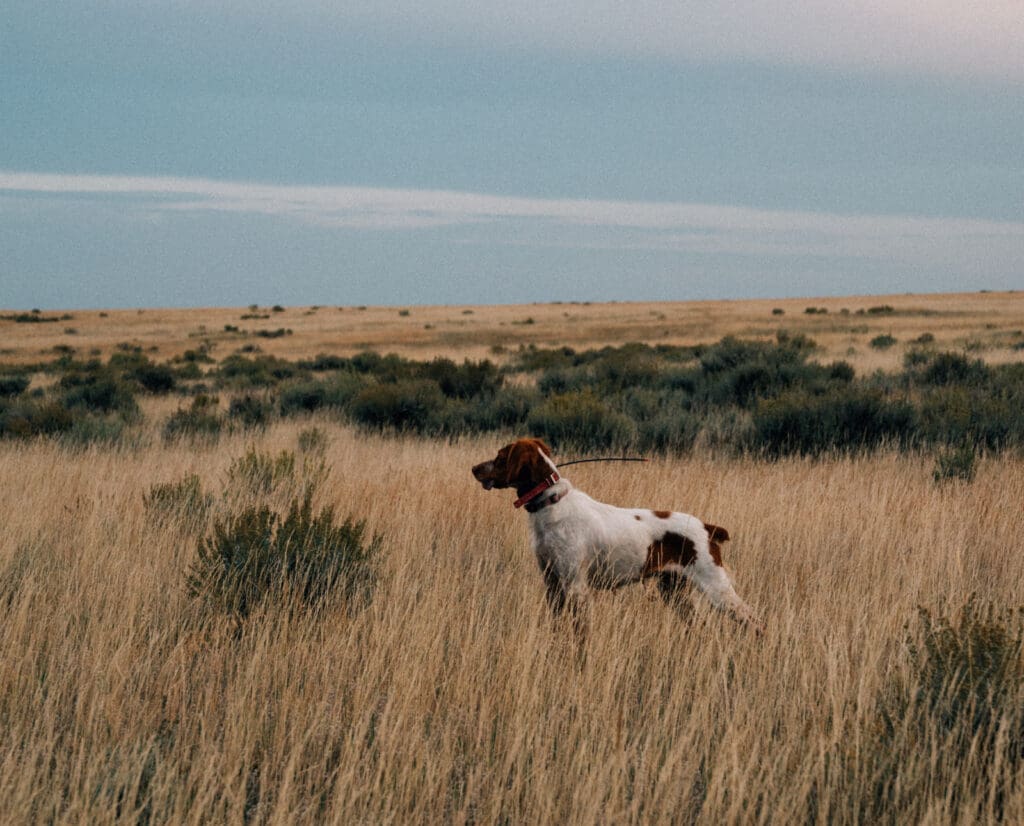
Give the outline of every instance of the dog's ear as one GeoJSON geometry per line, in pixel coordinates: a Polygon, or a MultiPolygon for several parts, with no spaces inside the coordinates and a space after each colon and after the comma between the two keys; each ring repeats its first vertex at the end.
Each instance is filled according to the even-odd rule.
{"type": "Polygon", "coordinates": [[[552,456],[552,451],[544,441],[543,439],[537,438],[533,438],[532,440],[539,449],[541,449],[550,459],[552,456]]]}
{"type": "Polygon", "coordinates": [[[508,467],[507,478],[510,485],[526,481],[539,482],[549,474],[549,467],[541,455],[540,451],[548,452],[546,445],[540,439],[521,439],[512,445],[508,455],[508,467]]]}

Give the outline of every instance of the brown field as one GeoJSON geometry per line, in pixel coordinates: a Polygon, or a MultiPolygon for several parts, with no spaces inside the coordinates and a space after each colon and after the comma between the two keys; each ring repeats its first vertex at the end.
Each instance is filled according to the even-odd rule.
{"type": "MultiPolygon", "coordinates": [[[[822,348],[816,357],[826,361],[841,358],[850,362],[859,372],[898,368],[908,342],[926,332],[935,336],[935,347],[973,351],[991,363],[1021,359],[1013,345],[1024,342],[1024,291],[986,293],[654,303],[556,303],[499,306],[379,307],[289,307],[282,310],[234,308],[167,310],[66,311],[73,318],[55,323],[27,324],[0,321],[0,361],[25,363],[52,357],[55,346],[73,347],[79,355],[108,355],[118,343],[141,346],[156,360],[168,359],[208,341],[217,359],[248,345],[257,345],[262,352],[292,359],[324,353],[346,356],[367,348],[426,360],[438,355],[501,360],[502,351],[527,343],[543,347],[568,345],[578,349],[637,341],[659,344],[691,344],[716,341],[727,335],[770,339],[780,330],[812,336],[822,348]],[[895,335],[900,344],[886,351],[870,347],[871,338],[883,334],[895,335]],[[255,336],[256,331],[292,330],[292,334],[272,339],[255,336]],[[869,314],[867,310],[888,305],[896,312],[885,315],[869,314]],[[827,314],[806,314],[807,307],[827,309],[827,314]],[[253,314],[267,318],[242,319],[253,314]],[[239,329],[225,332],[226,324],[239,329]]],[[[54,317],[65,311],[47,312],[42,315],[54,317]]]]}
{"type": "MultiPolygon", "coordinates": [[[[983,749],[953,750],[937,730],[903,747],[883,778],[873,774],[880,700],[893,685],[915,685],[909,650],[919,605],[951,615],[973,594],[998,606],[1024,606],[1024,458],[983,456],[975,482],[936,485],[932,457],[887,452],[856,458],[762,462],[700,454],[639,465],[586,465],[570,475],[576,484],[606,502],[687,510],[730,530],[725,556],[740,593],[765,621],[765,635],[757,638],[695,600],[692,613],[673,611],[642,585],[594,598],[582,650],[567,627],[548,618],[523,514],[511,508],[509,494],[482,491],[467,470],[499,446],[491,438],[440,442],[366,435],[326,417],[282,421],[262,432],[225,436],[213,445],[164,444],[154,415],[134,446],[67,448],[48,441],[0,442],[0,732],[0,823],[385,824],[860,823],[880,781],[895,791],[883,820],[902,823],[1024,823],[1024,761],[987,763],[983,749]],[[349,613],[337,603],[315,614],[272,603],[241,625],[209,615],[185,590],[184,575],[196,552],[197,532],[179,520],[155,521],[142,500],[153,485],[197,474],[221,514],[229,465],[249,449],[298,452],[299,434],[313,426],[325,434],[328,475],[316,499],[365,520],[383,542],[380,580],[369,607],[349,613]]],[[[969,349],[988,360],[1021,360],[1024,293],[735,302],[419,308],[286,310],[266,320],[240,321],[241,310],[77,312],[59,324],[1,324],[4,361],[38,361],[60,343],[105,354],[122,341],[141,345],[163,360],[209,338],[223,357],[246,341],[288,358],[375,348],[414,356],[493,357],[491,348],[529,342],[580,347],[636,340],[688,343],[787,331],[808,333],[824,347],[822,359],[848,358],[859,370],[900,366],[905,342],[927,330],[941,346],[969,349]],[[224,333],[223,325],[293,329],[292,336],[265,340],[224,333]],[[883,353],[867,345],[879,333],[892,333],[901,344],[883,353]],[[885,303],[898,310],[889,316],[856,315],[856,310],[885,303]],[[805,315],[806,306],[828,307],[828,315],[805,315]]],[[[170,412],[175,401],[151,402],[146,413],[170,412]]],[[[1024,686],[1017,686],[1010,707],[1024,709],[1024,686]]]]}

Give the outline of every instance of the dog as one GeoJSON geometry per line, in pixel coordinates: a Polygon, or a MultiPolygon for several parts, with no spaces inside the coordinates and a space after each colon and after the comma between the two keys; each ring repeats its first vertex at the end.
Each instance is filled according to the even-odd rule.
{"type": "Polygon", "coordinates": [[[760,633],[760,627],[750,607],[736,594],[730,577],[722,565],[721,543],[729,540],[728,531],[687,514],[660,510],[620,508],[594,500],[561,476],[543,440],[525,437],[503,447],[493,459],[473,466],[472,474],[485,490],[515,488],[518,497],[513,506],[528,511],[535,554],[544,578],[548,603],[556,615],[568,608],[576,620],[590,589],[611,589],[657,577],[660,591],[667,598],[692,582],[714,606],[760,633]]]}

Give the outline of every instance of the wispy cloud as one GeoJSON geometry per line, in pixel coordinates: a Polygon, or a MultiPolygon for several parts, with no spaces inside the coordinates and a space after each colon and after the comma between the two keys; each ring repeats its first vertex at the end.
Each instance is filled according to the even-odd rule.
{"type": "Polygon", "coordinates": [[[979,256],[989,259],[1024,259],[1024,223],[892,215],[859,215],[773,210],[711,204],[528,198],[439,190],[415,190],[336,186],[296,186],[181,178],[43,174],[0,171],[0,191],[18,200],[74,195],[82,209],[89,209],[90,198],[114,205],[124,214],[225,212],[258,214],[338,229],[400,231],[440,228],[463,229],[462,243],[475,243],[671,251],[762,256],[815,256],[869,258],[923,262],[934,259],[969,261],[979,256]]]}

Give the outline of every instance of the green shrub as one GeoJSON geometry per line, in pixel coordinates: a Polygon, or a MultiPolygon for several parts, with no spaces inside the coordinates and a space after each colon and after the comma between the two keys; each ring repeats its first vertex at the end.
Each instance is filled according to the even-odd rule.
{"type": "Polygon", "coordinates": [[[909,402],[888,399],[876,391],[852,386],[833,389],[819,396],[812,396],[803,391],[796,391],[776,399],[760,402],[755,409],[749,446],[772,457],[789,454],[816,455],[831,451],[856,451],[873,448],[887,442],[905,445],[912,443],[916,434],[916,416],[909,402]]]}
{"type": "MultiPolygon", "coordinates": [[[[909,640],[909,653],[915,678],[911,696],[912,703],[927,711],[932,720],[948,732],[960,727],[961,746],[965,753],[979,734],[994,739],[997,724],[1006,719],[1016,723],[1009,742],[1018,760],[1024,759],[1024,708],[1017,703],[1024,680],[1024,612],[999,608],[990,603],[981,603],[973,596],[953,619],[932,616],[926,609],[919,609],[921,632],[919,638],[909,640]]],[[[989,738],[988,748],[995,744],[989,738]]]]}
{"type": "Polygon", "coordinates": [[[207,347],[203,346],[195,350],[191,349],[187,350],[178,358],[173,361],[180,362],[191,364],[212,364],[216,362],[210,355],[207,347]]]}
{"type": "Polygon", "coordinates": [[[302,430],[298,435],[297,441],[300,452],[307,454],[313,454],[322,455],[326,450],[329,440],[325,432],[321,428],[313,427],[302,430]]]}
{"type": "Polygon", "coordinates": [[[0,377],[0,398],[16,396],[27,390],[31,380],[26,376],[20,375],[4,375],[0,377]]]}
{"type": "Polygon", "coordinates": [[[809,352],[817,349],[817,343],[810,337],[802,333],[794,333],[780,328],[776,333],[776,344],[789,350],[805,351],[809,352]]]}
{"type": "MultiPolygon", "coordinates": [[[[954,618],[936,617],[920,608],[917,628],[907,630],[908,674],[892,679],[879,697],[877,715],[857,738],[859,749],[842,749],[836,765],[861,795],[852,801],[862,822],[924,822],[937,806],[956,813],[966,798],[980,799],[996,822],[1004,820],[1004,800],[1024,766],[1024,673],[1021,660],[1024,643],[1024,613],[983,603],[972,597],[954,618]],[[901,783],[901,770],[916,760],[920,772],[921,752],[932,748],[941,758],[928,768],[931,794],[923,794],[920,786],[901,783]]],[[[989,821],[986,811],[963,813],[969,822],[989,821]]]]}
{"type": "Polygon", "coordinates": [[[152,393],[166,393],[174,389],[177,377],[175,369],[169,364],[156,364],[143,354],[141,348],[130,344],[119,344],[117,352],[112,355],[107,365],[112,373],[126,380],[133,382],[145,391],[152,393]]]}
{"type": "Polygon", "coordinates": [[[881,334],[871,339],[869,343],[872,348],[879,349],[889,349],[897,343],[897,339],[889,334],[881,334]]]}
{"type": "Polygon", "coordinates": [[[176,372],[168,365],[147,363],[136,368],[130,375],[148,392],[160,394],[166,393],[174,389],[176,382],[176,372]]]}
{"type": "Polygon", "coordinates": [[[445,397],[435,382],[426,380],[407,380],[394,383],[371,385],[360,391],[351,402],[351,414],[356,423],[375,428],[391,428],[402,431],[428,432],[435,427],[445,402],[445,397]]]}
{"type": "Polygon", "coordinates": [[[70,425],[59,433],[60,440],[65,446],[74,447],[85,447],[91,445],[111,446],[124,444],[127,424],[124,419],[115,415],[104,416],[100,415],[77,414],[73,413],[70,425]]]}
{"type": "Polygon", "coordinates": [[[239,422],[245,427],[265,427],[270,420],[273,412],[272,404],[261,397],[250,394],[234,397],[230,402],[227,415],[230,420],[239,422]]]}
{"type": "Polygon", "coordinates": [[[977,384],[988,378],[990,374],[989,368],[980,359],[971,359],[956,353],[945,352],[935,355],[921,376],[921,381],[926,384],[940,386],[954,384],[977,384]]]}
{"type": "Polygon", "coordinates": [[[284,485],[293,483],[296,478],[296,457],[293,452],[283,450],[276,456],[251,448],[245,455],[233,461],[228,470],[228,482],[230,487],[259,495],[265,495],[284,485]]]}
{"type": "Polygon", "coordinates": [[[204,374],[198,363],[194,362],[185,362],[173,367],[176,379],[187,381],[195,381],[201,379],[204,374]]]}
{"type": "Polygon", "coordinates": [[[61,402],[68,409],[81,408],[92,412],[107,413],[115,412],[123,416],[130,417],[137,415],[138,407],[131,389],[114,370],[94,363],[83,370],[73,370],[62,375],[58,384],[61,391],[61,402]]]}
{"type": "Polygon", "coordinates": [[[33,399],[19,399],[12,402],[0,402],[0,438],[31,438],[37,436],[47,436],[67,431],[74,423],[76,416],[56,401],[37,401],[33,399]]]}
{"type": "Polygon", "coordinates": [[[973,445],[968,443],[959,448],[946,451],[938,454],[933,473],[934,480],[939,483],[951,480],[960,480],[968,482],[973,480],[976,470],[976,453],[973,445]]]}
{"type": "Polygon", "coordinates": [[[638,424],[637,449],[643,453],[658,452],[678,454],[691,450],[702,428],[701,418],[683,410],[664,410],[638,424]]]}
{"type": "Polygon", "coordinates": [[[218,414],[218,398],[202,394],[195,397],[188,408],[181,408],[171,415],[165,423],[163,431],[165,440],[172,440],[183,437],[194,439],[214,440],[218,437],[223,426],[223,420],[218,414]]]}
{"type": "Polygon", "coordinates": [[[553,396],[532,409],[527,419],[527,429],[555,444],[570,445],[582,450],[594,450],[623,447],[632,444],[636,436],[636,427],[631,419],[605,405],[595,394],[588,390],[553,396]]]}
{"type": "Polygon", "coordinates": [[[467,359],[461,366],[449,359],[437,358],[425,366],[420,373],[422,377],[435,381],[444,395],[453,398],[466,399],[481,395],[493,395],[503,384],[503,376],[495,365],[488,360],[476,362],[467,359]]]}
{"type": "Polygon", "coordinates": [[[497,430],[522,430],[529,412],[537,401],[537,394],[532,388],[512,387],[502,389],[493,397],[482,396],[467,400],[445,398],[442,403],[429,417],[426,427],[428,432],[441,436],[454,436],[459,434],[489,432],[497,430]]]}
{"type": "Polygon", "coordinates": [[[1004,449],[1010,445],[1024,443],[1024,400],[1021,396],[1023,388],[1001,388],[993,383],[982,386],[945,385],[927,392],[922,398],[919,415],[922,437],[928,443],[950,445],[969,445],[995,451],[1004,449]]]}
{"type": "Polygon", "coordinates": [[[848,362],[840,360],[832,363],[827,367],[829,379],[844,383],[849,383],[853,381],[855,377],[855,370],[848,362]]]}
{"type": "Polygon", "coordinates": [[[298,600],[301,605],[313,607],[332,596],[339,596],[354,606],[368,598],[374,582],[377,557],[380,549],[380,538],[365,539],[365,523],[348,518],[341,524],[336,524],[333,508],[327,507],[314,516],[311,493],[294,500],[283,518],[268,507],[247,507],[237,513],[215,521],[211,533],[199,542],[197,556],[186,577],[189,592],[215,610],[243,619],[267,599],[298,600]]]}
{"type": "Polygon", "coordinates": [[[528,346],[520,346],[517,356],[517,362],[520,369],[529,372],[544,370],[560,367],[574,366],[581,363],[575,350],[569,346],[551,349],[541,349],[532,344],[528,346]]]}
{"type": "Polygon", "coordinates": [[[554,368],[546,370],[538,381],[538,390],[545,396],[575,392],[580,392],[586,389],[596,389],[596,381],[591,368],[587,366],[570,368],[554,368]]]}
{"type": "Polygon", "coordinates": [[[63,320],[67,320],[73,318],[69,315],[59,317],[55,316],[49,317],[41,315],[39,310],[35,309],[30,313],[18,313],[0,316],[0,320],[8,321],[12,321],[16,323],[54,323],[63,320]]]}
{"type": "Polygon", "coordinates": [[[316,411],[325,405],[327,393],[325,383],[317,380],[290,385],[282,390],[279,399],[279,408],[282,416],[286,416],[316,411]]]}
{"type": "Polygon", "coordinates": [[[240,388],[273,386],[286,379],[295,377],[298,373],[298,368],[289,362],[270,356],[262,356],[250,359],[239,355],[232,355],[223,360],[217,369],[217,375],[225,384],[240,388]]]}
{"type": "Polygon", "coordinates": [[[911,349],[904,354],[903,363],[905,370],[919,374],[923,368],[931,362],[933,355],[925,350],[917,349],[911,349]]]}
{"type": "Polygon", "coordinates": [[[148,515],[152,518],[162,521],[178,520],[188,529],[194,529],[204,524],[213,502],[212,494],[204,493],[198,475],[192,474],[178,481],[153,485],[147,493],[143,494],[143,503],[148,515]]]}
{"type": "Polygon", "coordinates": [[[359,392],[367,386],[367,380],[359,374],[343,372],[322,381],[299,381],[285,386],[280,393],[279,404],[281,416],[287,416],[308,413],[324,408],[339,409],[346,408],[359,392]]]}
{"type": "Polygon", "coordinates": [[[343,357],[325,354],[318,354],[312,361],[304,362],[300,362],[299,366],[305,369],[317,371],[329,371],[346,369],[350,367],[350,360],[343,357]]]}
{"type": "Polygon", "coordinates": [[[701,371],[694,376],[693,393],[697,400],[713,406],[735,405],[742,408],[751,408],[760,400],[776,397],[792,388],[802,388],[810,392],[820,392],[835,381],[846,382],[850,366],[841,362],[829,368],[807,363],[807,355],[815,345],[813,341],[803,336],[791,336],[781,331],[776,344],[727,338],[707,348],[700,356],[701,371]]]}

